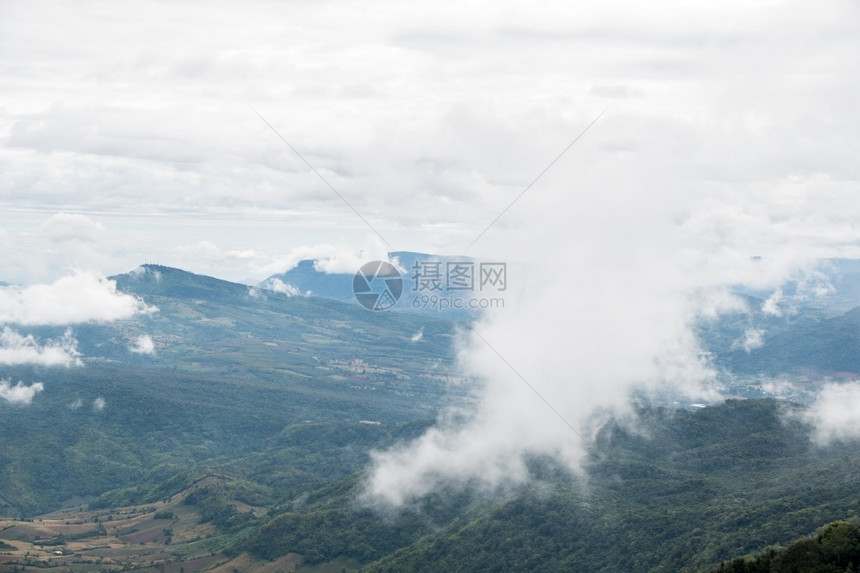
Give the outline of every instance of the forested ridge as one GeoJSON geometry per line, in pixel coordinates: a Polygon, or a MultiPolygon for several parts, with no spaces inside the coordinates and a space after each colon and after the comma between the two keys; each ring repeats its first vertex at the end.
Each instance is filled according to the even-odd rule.
{"type": "MultiPolygon", "coordinates": [[[[29,562],[22,557],[49,540],[85,561],[116,559],[109,570],[193,562],[200,570],[229,562],[248,572],[274,560],[370,571],[709,571],[719,567],[758,567],[778,563],[778,549],[838,519],[853,524],[860,510],[860,444],[850,441],[817,447],[801,416],[804,406],[780,400],[732,400],[702,408],[667,408],[641,403],[632,423],[607,423],[596,437],[582,475],[573,475],[547,457],[528,458],[531,479],[489,491],[457,486],[434,493],[395,513],[361,503],[372,452],[408,442],[426,431],[439,409],[467,403],[469,380],[453,377],[451,341],[460,325],[449,320],[363,311],[343,302],[253,292],[247,287],[152,265],[144,271],[116,278],[120,286],[141,296],[160,311],[113,324],[84,324],[74,328],[86,365],[65,369],[5,367],[3,377],[41,381],[45,388],[28,406],[0,405],[0,511],[7,519],[0,541],[32,545],[2,552],[15,567],[29,562]],[[148,357],[128,352],[128,342],[142,332],[150,333],[158,350],[148,357]]],[[[772,327],[776,334],[797,341],[821,328],[854,329],[850,314],[840,321],[811,314],[772,327]]],[[[746,325],[730,321],[704,334],[718,347],[726,346],[746,325]]],[[[59,336],[63,330],[47,326],[28,331],[39,340],[59,336]]]]}

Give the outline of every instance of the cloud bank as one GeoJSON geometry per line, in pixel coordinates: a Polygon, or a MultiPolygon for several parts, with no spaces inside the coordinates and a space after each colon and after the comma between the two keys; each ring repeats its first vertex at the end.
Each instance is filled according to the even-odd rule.
{"type": "Polygon", "coordinates": [[[458,346],[459,373],[477,381],[474,411],[444,413],[436,427],[408,445],[373,454],[373,470],[364,499],[397,507],[450,484],[470,484],[492,490],[529,479],[528,462],[531,457],[551,457],[576,474],[581,473],[588,442],[611,416],[630,416],[630,399],[634,393],[664,393],[702,400],[715,397],[707,385],[713,376],[691,327],[702,315],[737,306],[725,293],[706,256],[694,258],[685,246],[685,226],[673,224],[678,209],[691,206],[682,196],[640,192],[620,185],[612,196],[583,193],[575,210],[558,207],[525,224],[519,243],[538,256],[529,263],[508,265],[508,299],[504,309],[488,315],[461,336],[458,346]]]}
{"type": "MultiPolygon", "coordinates": [[[[741,195],[733,182],[710,180],[707,171],[718,169],[718,160],[699,157],[708,165],[678,161],[678,143],[703,150],[746,122],[743,117],[723,117],[725,130],[715,135],[698,126],[675,124],[670,132],[661,134],[654,124],[617,113],[592,131],[491,229],[494,247],[509,261],[506,308],[486,314],[458,343],[458,372],[475,380],[474,408],[442,413],[436,426],[411,443],[374,454],[365,501],[399,507],[445,486],[471,484],[491,490],[529,480],[528,461],[535,456],[553,459],[574,474],[582,474],[589,441],[609,418],[629,418],[631,399],[644,395],[669,400],[682,398],[702,402],[717,399],[715,374],[697,340],[694,325],[700,320],[743,309],[744,303],[730,293],[731,286],[743,284],[772,292],[770,312],[782,312],[780,284],[811,274],[819,251],[807,237],[786,235],[785,229],[808,218],[794,198],[814,195],[792,179],[749,185],[741,195]]],[[[739,344],[751,350],[761,342],[761,333],[749,332],[739,344]]]]}

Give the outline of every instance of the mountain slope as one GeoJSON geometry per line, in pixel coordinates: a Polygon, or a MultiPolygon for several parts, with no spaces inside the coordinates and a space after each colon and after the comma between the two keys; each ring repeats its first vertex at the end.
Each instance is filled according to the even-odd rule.
{"type": "Polygon", "coordinates": [[[805,427],[784,417],[786,408],[798,408],[770,400],[734,401],[692,412],[645,409],[640,412],[641,424],[636,433],[619,426],[605,428],[589,466],[587,481],[570,479],[547,459],[532,459],[534,482],[489,499],[480,494],[454,496],[445,491],[407,510],[394,522],[354,503],[362,482],[359,476],[310,495],[300,506],[290,507],[250,534],[238,548],[270,559],[288,553],[301,553],[310,563],[325,562],[344,556],[363,561],[383,553],[366,571],[698,571],[778,543],[786,543],[832,520],[858,516],[860,509],[860,446],[855,444],[823,449],[812,447],[805,427]]]}
{"type": "MultiPolygon", "coordinates": [[[[277,560],[372,570],[694,571],[792,540],[834,519],[853,519],[860,511],[860,445],[851,443],[829,448],[812,447],[807,429],[789,415],[800,407],[770,400],[731,401],[692,412],[641,406],[638,426],[607,425],[595,442],[585,481],[572,478],[548,458],[530,459],[534,481],[490,495],[468,489],[443,491],[419,503],[396,519],[356,503],[373,448],[388,448],[423,433],[441,406],[467,401],[469,381],[454,377],[452,343],[459,324],[433,316],[368,311],[353,303],[272,292],[150,264],[115,279],[121,291],[139,296],[159,311],[112,323],[73,325],[85,366],[71,369],[3,368],[0,377],[42,382],[45,389],[27,406],[0,406],[0,514],[30,516],[68,504],[89,504],[93,511],[155,503],[180,495],[170,510],[194,515],[210,537],[198,544],[189,532],[184,548],[160,547],[163,564],[207,554],[209,563],[277,560]],[[147,336],[152,340],[152,354],[136,342],[147,336]]],[[[770,344],[774,368],[831,367],[843,356],[851,360],[860,310],[835,318],[813,312],[786,318],[767,316],[752,298],[757,316],[733,315],[707,333],[720,365],[737,363],[739,371],[755,372],[770,344]],[[731,347],[749,327],[768,331],[766,347],[748,352],[731,347]]],[[[143,507],[135,514],[161,544],[169,537],[143,507]]],[[[65,329],[17,327],[41,340],[62,336],[65,329]]],[[[122,530],[121,538],[133,539],[136,532],[122,530]]]]}
{"type": "Polygon", "coordinates": [[[799,322],[786,329],[767,338],[764,345],[746,354],[737,352],[726,363],[735,371],[774,373],[809,370],[826,374],[842,372],[860,373],[860,306],[840,316],[799,322]]]}
{"type": "MultiPolygon", "coordinates": [[[[505,287],[498,290],[490,284],[482,285],[481,261],[465,256],[442,256],[403,251],[389,253],[390,260],[398,267],[403,283],[402,295],[391,311],[404,313],[433,315],[451,318],[469,319],[478,316],[481,307],[469,307],[469,300],[477,299],[497,298],[504,294],[505,287]],[[456,271],[465,267],[467,278],[464,284],[471,286],[453,285],[449,280],[456,282],[456,271]],[[434,302],[440,298],[446,299],[443,305],[434,302]],[[433,286],[425,280],[432,276],[436,278],[431,281],[433,286]]],[[[258,288],[331,299],[357,304],[353,289],[354,277],[359,268],[352,269],[348,272],[326,272],[325,263],[315,260],[303,260],[295,267],[284,273],[272,275],[258,284],[258,288]]],[[[505,282],[507,277],[505,265],[505,282]]]]}
{"type": "MultiPolygon", "coordinates": [[[[76,495],[87,498],[142,481],[160,480],[209,460],[260,451],[286,427],[306,422],[373,421],[385,424],[433,417],[438,408],[458,395],[449,393],[453,323],[439,319],[367,311],[361,307],[332,301],[253,291],[249,287],[151,264],[129,274],[114,277],[121,291],[139,296],[159,311],[112,323],[79,324],[71,327],[85,366],[68,368],[2,367],[0,378],[42,382],[44,388],[27,407],[16,407],[0,402],[0,514],[23,515],[54,509],[63,501],[76,495]],[[153,354],[134,352],[136,339],[151,337],[153,354]]],[[[63,336],[65,327],[16,327],[17,331],[44,340],[63,336]]],[[[320,484],[312,474],[308,483],[320,484]]]]}
{"type": "Polygon", "coordinates": [[[768,573],[772,571],[791,571],[797,573],[834,573],[855,572],[860,561],[860,526],[855,522],[838,521],[826,525],[816,535],[798,540],[786,548],[770,551],[750,559],[736,559],[727,564],[723,562],[718,570],[736,573],[768,573]]]}

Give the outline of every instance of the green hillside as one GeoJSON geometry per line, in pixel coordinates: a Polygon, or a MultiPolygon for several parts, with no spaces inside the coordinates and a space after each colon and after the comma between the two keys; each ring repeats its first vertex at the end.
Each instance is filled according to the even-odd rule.
{"type": "MultiPolygon", "coordinates": [[[[28,407],[0,406],[0,514],[27,515],[56,508],[62,500],[75,496],[95,496],[111,489],[164,478],[177,468],[257,451],[296,425],[343,421],[356,425],[363,420],[388,424],[435,417],[436,409],[458,396],[450,393],[451,337],[456,326],[448,321],[369,311],[357,306],[333,301],[250,291],[248,287],[165,267],[148,266],[137,272],[115,277],[121,290],[140,296],[159,311],[115,323],[74,325],[73,332],[86,365],[78,368],[3,367],[0,372],[2,378],[42,381],[45,389],[28,407]],[[154,340],[155,354],[136,354],[128,349],[144,334],[154,340]],[[421,340],[411,341],[414,333],[421,331],[421,340]]],[[[15,328],[43,339],[60,336],[65,328],[15,328]]],[[[351,472],[361,465],[343,464],[351,472]]]]}
{"type": "Polygon", "coordinates": [[[353,503],[358,482],[318,492],[302,510],[288,510],[253,532],[239,547],[270,559],[288,552],[302,553],[312,562],[324,562],[344,555],[358,560],[379,559],[365,567],[369,571],[697,571],[799,537],[835,519],[859,516],[860,502],[860,446],[820,449],[810,446],[803,427],[784,423],[781,403],[770,401],[734,401],[695,412],[641,411],[649,438],[615,427],[606,429],[585,481],[572,480],[546,460],[533,459],[534,482],[491,500],[476,493],[468,498],[439,495],[423,502],[420,512],[408,511],[392,524],[353,503]]]}
{"type": "Polygon", "coordinates": [[[717,571],[731,573],[767,573],[784,571],[798,573],[850,573],[858,571],[860,564],[860,525],[856,522],[837,521],[826,525],[816,535],[798,540],[785,548],[773,549],[752,558],[734,560],[728,563],[721,563],[717,571]]]}
{"type": "Polygon", "coordinates": [[[856,308],[846,313],[833,317],[814,320],[800,321],[781,331],[774,332],[767,340],[767,344],[747,354],[743,353],[734,353],[727,362],[735,371],[764,372],[774,374],[788,371],[809,370],[824,373],[834,373],[845,372],[860,373],[860,308],[856,308]]]}
{"type": "MultiPolygon", "coordinates": [[[[372,451],[416,438],[429,427],[441,407],[468,403],[469,381],[454,376],[452,342],[461,324],[431,316],[367,311],[357,305],[310,297],[291,297],[151,264],[115,280],[122,291],[138,296],[159,310],[127,320],[71,326],[85,366],[72,368],[4,367],[0,377],[43,382],[44,390],[27,406],[0,405],[0,516],[29,519],[0,526],[0,540],[31,544],[11,550],[0,561],[18,567],[49,531],[51,541],[80,553],[81,572],[109,554],[102,544],[121,543],[123,560],[104,570],[188,564],[189,572],[234,562],[238,571],[305,565],[309,570],[426,571],[708,571],[722,564],[755,563],[753,555],[789,543],[833,521],[856,519],[860,508],[860,445],[855,443],[816,448],[795,414],[802,406],[770,400],[735,401],[691,411],[640,405],[637,429],[609,424],[598,437],[583,478],[573,478],[548,458],[529,459],[533,480],[495,493],[456,488],[435,493],[396,516],[357,503],[372,451]],[[115,514],[127,515],[144,529],[86,525],[115,514]],[[136,340],[149,336],[154,352],[134,352],[136,340]],[[51,513],[73,507],[77,523],[51,513]],[[174,519],[175,531],[158,520],[174,519]]],[[[735,364],[744,372],[851,366],[857,311],[833,318],[812,311],[787,319],[733,316],[701,328],[719,366],[735,364]],[[731,347],[750,324],[768,328],[773,342],[747,353],[731,347]]],[[[42,341],[62,335],[66,327],[15,328],[42,341]]],[[[47,552],[39,567],[50,566],[47,552]]]]}

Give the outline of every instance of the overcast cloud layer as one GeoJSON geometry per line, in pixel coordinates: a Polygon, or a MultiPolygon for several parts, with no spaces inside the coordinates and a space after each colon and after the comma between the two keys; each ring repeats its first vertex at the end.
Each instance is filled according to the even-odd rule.
{"type": "MultiPolygon", "coordinates": [[[[0,280],[22,283],[53,280],[73,267],[112,273],[129,270],[142,262],[160,262],[235,279],[266,277],[325,244],[353,254],[375,236],[255,115],[261,112],[395,248],[457,254],[595,116],[610,105],[609,112],[564,161],[573,166],[599,158],[625,170],[646,152],[655,162],[636,176],[643,192],[670,179],[696,193],[730,190],[737,200],[722,213],[727,228],[746,217],[765,216],[744,230],[757,252],[789,236],[807,236],[811,247],[855,251],[857,155],[858,7],[846,0],[815,7],[800,1],[695,3],[658,2],[530,3],[440,2],[396,5],[387,2],[249,3],[79,2],[73,6],[48,2],[4,3],[0,11],[0,83],[5,86],[0,118],[0,280]]],[[[516,208],[472,251],[495,257],[500,236],[519,225],[516,208]]],[[[605,182],[571,180],[561,201],[575,202],[584,185],[602,187],[605,182]]]]}

